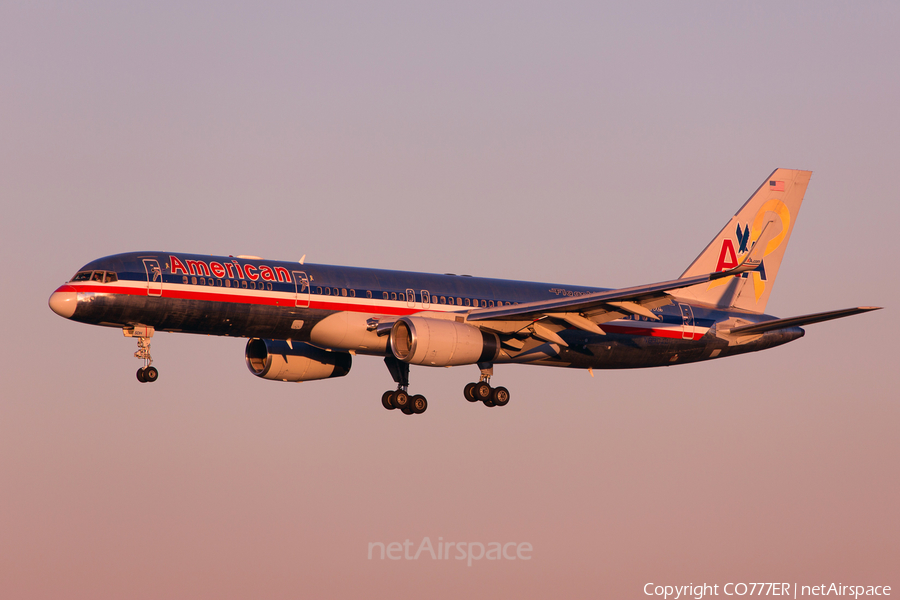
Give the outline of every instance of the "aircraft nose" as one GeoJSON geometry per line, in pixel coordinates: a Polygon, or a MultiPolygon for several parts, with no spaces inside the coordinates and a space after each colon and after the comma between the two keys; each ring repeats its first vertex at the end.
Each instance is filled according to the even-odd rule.
{"type": "Polygon", "coordinates": [[[77,302],[77,294],[73,287],[63,285],[52,294],[49,299],[49,307],[57,314],[66,318],[71,318],[75,311],[77,302]]]}

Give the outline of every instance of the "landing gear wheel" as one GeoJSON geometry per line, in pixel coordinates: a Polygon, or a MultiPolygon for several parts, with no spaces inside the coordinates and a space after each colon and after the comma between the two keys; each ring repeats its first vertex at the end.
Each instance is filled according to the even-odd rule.
{"type": "Polygon", "coordinates": [[[412,409],[411,408],[407,406],[408,407],[401,408],[401,412],[403,412],[403,414],[409,415],[414,414],[412,409]]]}
{"type": "Polygon", "coordinates": [[[493,389],[491,399],[496,406],[505,406],[509,402],[510,396],[509,391],[503,386],[493,389]]]}
{"type": "Polygon", "coordinates": [[[476,386],[476,383],[468,383],[464,388],[464,397],[470,402],[476,402],[477,400],[473,394],[473,391],[476,386]]]}
{"type": "Polygon", "coordinates": [[[491,398],[491,394],[492,390],[489,384],[485,382],[479,382],[473,387],[472,393],[475,399],[479,401],[485,402],[491,398]]]}
{"type": "Polygon", "coordinates": [[[402,410],[405,412],[405,409],[409,408],[410,402],[410,398],[407,393],[402,390],[398,390],[393,393],[391,398],[391,402],[393,406],[402,410]]]}
{"type": "Polygon", "coordinates": [[[137,370],[136,376],[139,382],[143,383],[147,383],[147,379],[145,377],[145,369],[142,367],[137,370]]]}
{"type": "Polygon", "coordinates": [[[483,400],[484,405],[488,407],[492,407],[496,406],[495,402],[490,398],[488,398],[483,400]]]}
{"type": "Polygon", "coordinates": [[[144,377],[145,381],[150,383],[154,382],[158,379],[159,375],[158,371],[155,367],[149,366],[144,371],[144,377]]]}
{"type": "Polygon", "coordinates": [[[391,397],[394,392],[388,389],[382,396],[382,403],[384,407],[389,410],[393,410],[396,408],[391,402],[391,397]]]}
{"type": "Polygon", "coordinates": [[[410,407],[414,414],[420,414],[424,413],[427,408],[427,401],[425,397],[421,395],[416,395],[411,398],[410,407]]]}

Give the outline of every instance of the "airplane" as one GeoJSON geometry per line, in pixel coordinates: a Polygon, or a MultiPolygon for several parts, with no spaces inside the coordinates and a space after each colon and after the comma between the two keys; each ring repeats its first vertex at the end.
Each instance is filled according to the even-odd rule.
{"type": "Polygon", "coordinates": [[[144,361],[136,376],[141,383],[157,381],[160,372],[152,364],[149,341],[157,330],[248,338],[244,357],[250,372],[263,379],[298,382],[346,376],[356,354],[382,357],[397,387],[382,393],[382,406],[408,414],[422,414],[429,404],[423,395],[409,393],[409,365],[440,367],[477,365],[481,379],[464,386],[464,398],[490,406],[504,406],[511,400],[508,388],[491,386],[494,364],[517,363],[593,370],[669,366],[725,357],[772,348],[804,336],[802,326],[882,308],[865,306],[779,319],[764,312],[812,172],[776,168],[677,280],[618,289],[493,279],[451,274],[434,274],[312,264],[268,260],[253,256],[214,256],[169,252],[134,252],[108,256],[88,263],[49,297],[50,308],[59,315],[78,322],[122,329],[125,336],[138,339],[135,357],[144,361]]]}

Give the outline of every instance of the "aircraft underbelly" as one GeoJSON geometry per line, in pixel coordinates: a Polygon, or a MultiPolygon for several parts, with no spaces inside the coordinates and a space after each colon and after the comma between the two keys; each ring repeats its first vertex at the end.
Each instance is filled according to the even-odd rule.
{"type": "MultiPolygon", "coordinates": [[[[292,306],[276,306],[161,297],[92,293],[79,293],[78,308],[73,316],[74,320],[114,327],[125,327],[137,324],[151,326],[157,330],[238,337],[308,341],[322,347],[356,351],[361,354],[384,355],[387,351],[387,336],[379,336],[366,328],[367,313],[338,312],[292,306]]],[[[770,332],[749,343],[729,346],[728,342],[709,334],[697,339],[683,339],[646,335],[637,330],[632,334],[610,334],[602,336],[571,329],[560,332],[568,347],[531,338],[520,350],[504,348],[494,362],[498,364],[509,363],[532,364],[573,368],[614,369],[641,368],[674,365],[756,351],[791,341],[803,333],[770,332]]]]}
{"type": "Polygon", "coordinates": [[[328,311],[307,309],[293,306],[275,306],[173,298],[124,295],[94,294],[80,294],[78,308],[72,318],[79,321],[117,327],[123,327],[138,324],[151,326],[160,331],[174,331],[210,335],[307,340],[315,324],[332,313],[328,311]]]}

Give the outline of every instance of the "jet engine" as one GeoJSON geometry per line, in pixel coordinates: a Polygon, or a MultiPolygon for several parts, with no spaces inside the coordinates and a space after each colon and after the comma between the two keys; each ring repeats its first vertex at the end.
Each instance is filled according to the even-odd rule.
{"type": "Polygon", "coordinates": [[[296,342],[290,345],[284,340],[249,339],[246,347],[245,356],[248,368],[256,376],[267,379],[295,382],[323,379],[344,376],[351,370],[352,358],[348,352],[331,352],[323,350],[306,343],[296,342]]]}
{"type": "Polygon", "coordinates": [[[476,327],[454,321],[412,316],[400,318],[393,324],[390,335],[391,350],[396,358],[407,363],[430,366],[448,366],[472,364],[480,362],[490,362],[497,358],[500,346],[499,339],[495,334],[485,332],[476,327]]]}

